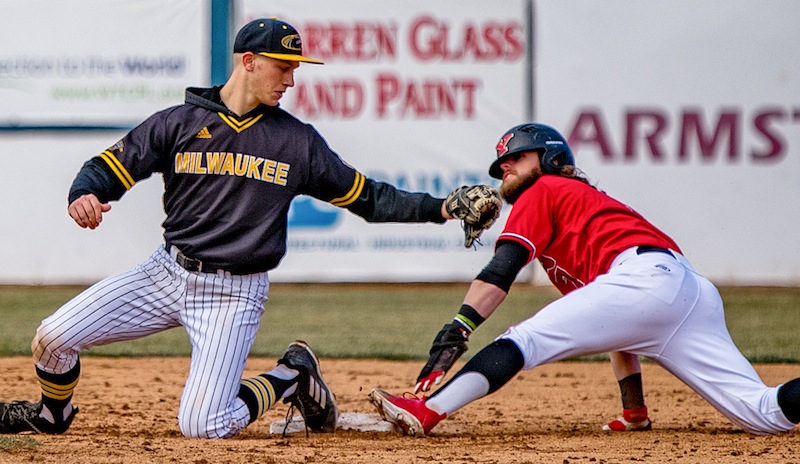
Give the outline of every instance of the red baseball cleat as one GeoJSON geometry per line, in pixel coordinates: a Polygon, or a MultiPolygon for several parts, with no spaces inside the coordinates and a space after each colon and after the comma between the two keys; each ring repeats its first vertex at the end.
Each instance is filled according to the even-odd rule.
{"type": "Polygon", "coordinates": [[[605,431],[616,431],[620,432],[633,431],[647,431],[652,429],[652,423],[648,416],[647,408],[629,409],[625,409],[622,416],[610,422],[601,428],[605,431]]]}
{"type": "Polygon", "coordinates": [[[373,389],[369,396],[371,401],[383,419],[392,423],[401,428],[404,434],[414,436],[424,436],[442,420],[446,418],[447,414],[439,414],[425,406],[425,397],[419,398],[408,392],[406,397],[398,397],[379,389],[373,389]]]}

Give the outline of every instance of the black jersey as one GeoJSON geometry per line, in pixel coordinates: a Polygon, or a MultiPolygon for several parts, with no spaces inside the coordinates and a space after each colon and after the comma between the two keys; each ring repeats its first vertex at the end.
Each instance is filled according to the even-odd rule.
{"type": "Polygon", "coordinates": [[[275,268],[285,253],[289,205],[295,196],[307,195],[350,210],[370,221],[425,222],[445,222],[440,213],[441,201],[426,194],[400,191],[389,185],[367,179],[333,152],[317,131],[280,108],[263,105],[240,117],[226,109],[219,96],[220,87],[207,89],[188,88],[185,103],[158,112],[133,129],[116,144],[85,164],[70,190],[70,202],[85,193],[94,193],[101,201],[116,200],[136,183],[156,172],[163,174],[165,220],[163,224],[165,240],[189,256],[225,269],[259,272],[275,268]]]}

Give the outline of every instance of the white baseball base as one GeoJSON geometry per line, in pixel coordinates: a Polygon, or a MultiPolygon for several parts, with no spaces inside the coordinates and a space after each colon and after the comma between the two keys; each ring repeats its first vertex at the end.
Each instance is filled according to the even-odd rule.
{"type": "MultiPolygon", "coordinates": [[[[352,430],[364,432],[398,432],[402,431],[393,424],[382,419],[379,414],[344,412],[339,414],[336,430],[352,430]]],[[[285,420],[280,420],[273,422],[270,426],[270,434],[283,434],[285,429],[287,435],[300,432],[305,433],[305,425],[302,416],[294,416],[289,421],[288,428],[285,420]]]]}

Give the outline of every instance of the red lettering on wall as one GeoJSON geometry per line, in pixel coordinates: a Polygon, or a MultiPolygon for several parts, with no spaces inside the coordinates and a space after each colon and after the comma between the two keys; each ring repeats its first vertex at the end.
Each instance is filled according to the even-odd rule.
{"type": "Polygon", "coordinates": [[[656,110],[647,110],[629,112],[626,116],[626,132],[627,134],[624,154],[626,159],[636,159],[636,147],[642,138],[654,159],[660,161],[664,161],[665,154],[660,142],[664,137],[667,126],[667,116],[656,110]]]}
{"type": "Polygon", "coordinates": [[[413,79],[403,80],[399,75],[388,73],[380,73],[376,79],[376,115],[380,120],[391,115],[398,118],[431,118],[446,117],[469,118],[474,117],[476,110],[476,94],[480,86],[480,81],[474,78],[452,79],[444,79],[430,78],[419,80],[413,79]]]}
{"type": "MultiPolygon", "coordinates": [[[[758,113],[755,117],[753,122],[754,128],[759,136],[767,139],[767,148],[763,151],[755,149],[750,153],[753,160],[759,163],[774,162],[783,158],[788,150],[786,148],[786,140],[779,131],[774,128],[772,121],[776,120],[780,121],[788,118],[788,113],[779,108],[766,108],[758,113]]],[[[798,121],[798,109],[795,110],[793,121],[798,121]]]]}
{"type": "Polygon", "coordinates": [[[388,23],[355,21],[351,23],[334,22],[326,23],[309,22],[303,25],[303,43],[304,53],[315,58],[325,60],[337,59],[347,61],[368,61],[393,60],[397,57],[398,27],[393,21],[388,23]]]}
{"type": "Polygon", "coordinates": [[[414,57],[422,61],[461,61],[484,62],[515,61],[522,58],[525,52],[524,27],[520,22],[510,21],[505,23],[490,21],[480,24],[466,23],[458,30],[453,30],[453,26],[446,20],[438,20],[432,16],[424,15],[412,20],[408,39],[411,52],[414,57]]]}
{"type": "Polygon", "coordinates": [[[678,159],[685,162],[689,157],[690,151],[698,147],[701,158],[705,161],[712,161],[715,153],[718,149],[725,150],[724,146],[720,147],[724,141],[727,141],[727,155],[730,160],[734,160],[739,156],[738,139],[739,117],[738,112],[722,112],[716,122],[712,135],[708,135],[711,131],[705,129],[700,110],[687,110],[682,114],[680,141],[678,152],[678,159]],[[723,137],[727,134],[727,138],[723,137]],[[696,141],[696,145],[692,143],[696,141]]]}
{"type": "Polygon", "coordinates": [[[570,130],[564,132],[574,152],[589,150],[597,151],[605,162],[629,162],[649,158],[660,163],[670,159],[683,163],[698,159],[706,164],[722,159],[730,163],[740,162],[744,159],[760,164],[777,163],[786,156],[789,150],[787,139],[784,133],[788,124],[800,124],[800,108],[765,107],[757,110],[750,116],[748,125],[744,111],[738,108],[722,108],[715,116],[705,117],[701,108],[684,108],[674,115],[662,108],[640,109],[627,109],[622,116],[623,123],[621,138],[624,149],[622,158],[614,149],[613,132],[609,129],[601,110],[596,108],[585,108],[579,112],[570,130]],[[745,141],[756,140],[744,148],[745,141]]]}
{"type": "Polygon", "coordinates": [[[578,117],[568,137],[568,143],[574,152],[580,152],[582,148],[597,149],[605,160],[611,161],[616,157],[615,152],[611,143],[611,135],[603,118],[601,110],[597,109],[587,109],[579,113],[578,117]]]}
{"type": "Polygon", "coordinates": [[[297,85],[294,91],[295,97],[292,112],[299,117],[307,117],[311,118],[330,117],[341,119],[352,119],[358,117],[363,112],[365,97],[365,92],[358,80],[350,79],[305,82],[297,85]]]}

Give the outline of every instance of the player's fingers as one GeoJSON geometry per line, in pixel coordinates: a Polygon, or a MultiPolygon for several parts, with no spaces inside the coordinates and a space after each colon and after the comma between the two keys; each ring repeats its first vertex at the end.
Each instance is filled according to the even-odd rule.
{"type": "Polygon", "coordinates": [[[72,219],[76,222],[76,224],[83,228],[88,227],[89,221],[88,214],[87,214],[83,205],[76,200],[76,201],[71,204],[68,209],[68,213],[72,219]]]}
{"type": "MultiPolygon", "coordinates": [[[[429,391],[435,384],[439,385],[444,375],[444,371],[437,371],[430,374],[423,379],[420,379],[418,386],[418,390],[425,392],[429,391]]],[[[419,391],[415,391],[416,394],[419,391]]]]}
{"type": "Polygon", "coordinates": [[[418,383],[417,384],[415,388],[415,394],[421,392],[427,392],[430,388],[430,379],[427,379],[427,378],[422,381],[418,383]]]}
{"type": "Polygon", "coordinates": [[[85,210],[85,218],[82,218],[85,224],[88,228],[93,229],[97,227],[98,223],[97,219],[95,215],[95,210],[90,207],[85,210]]]}
{"type": "Polygon", "coordinates": [[[106,202],[105,204],[101,203],[95,198],[93,197],[90,203],[91,209],[89,212],[90,228],[93,229],[97,227],[102,221],[104,211],[109,211],[110,207],[106,202]]]}
{"type": "Polygon", "coordinates": [[[68,206],[68,213],[80,227],[94,229],[98,226],[102,220],[103,213],[109,211],[111,207],[108,203],[101,203],[94,194],[88,194],[80,197],[68,206]]]}

